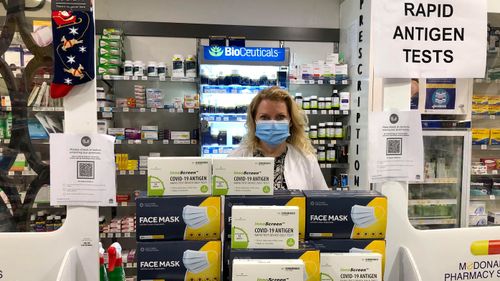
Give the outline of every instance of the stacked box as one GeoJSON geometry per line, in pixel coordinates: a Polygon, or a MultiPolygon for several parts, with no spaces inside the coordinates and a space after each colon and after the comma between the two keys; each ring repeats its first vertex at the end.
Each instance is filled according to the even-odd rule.
{"type": "Polygon", "coordinates": [[[162,93],[163,92],[159,89],[151,88],[147,88],[146,91],[146,104],[147,108],[162,108],[164,107],[164,103],[162,93]]]}
{"type": "Polygon", "coordinates": [[[134,94],[136,102],[136,107],[141,108],[147,107],[146,106],[146,89],[144,86],[140,85],[134,85],[134,94]]]}
{"type": "Polygon", "coordinates": [[[123,40],[123,31],[119,29],[110,28],[104,28],[103,33],[98,42],[98,52],[97,57],[98,63],[98,67],[97,67],[99,75],[118,75],[122,74],[122,67],[125,56],[123,40]]]}

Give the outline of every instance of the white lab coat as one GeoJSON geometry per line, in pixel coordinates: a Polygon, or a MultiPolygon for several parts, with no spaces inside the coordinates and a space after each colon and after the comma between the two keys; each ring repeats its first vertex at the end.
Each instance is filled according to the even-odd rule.
{"type": "MultiPolygon", "coordinates": [[[[291,144],[287,144],[287,153],[285,159],[284,176],[288,189],[313,190],[328,189],[327,185],[318,163],[316,156],[312,154],[309,155],[305,155],[291,144]]],[[[229,155],[231,157],[253,157],[253,151],[249,151],[246,147],[241,146],[229,155]]]]}

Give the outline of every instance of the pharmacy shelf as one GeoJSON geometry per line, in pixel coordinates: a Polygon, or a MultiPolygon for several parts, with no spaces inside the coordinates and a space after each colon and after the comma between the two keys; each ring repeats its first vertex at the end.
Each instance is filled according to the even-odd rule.
{"type": "MultiPolygon", "coordinates": [[[[28,112],[64,112],[64,108],[62,107],[26,107],[28,112]]],[[[5,112],[11,112],[12,110],[12,106],[1,106],[0,109],[0,111],[5,112]]]]}
{"type": "Polygon", "coordinates": [[[32,170],[25,170],[23,171],[8,171],[7,174],[9,176],[37,176],[37,174],[32,170]]]}
{"type": "Polygon", "coordinates": [[[212,122],[245,122],[246,120],[246,113],[201,113],[201,119],[205,121],[212,122]]]}
{"type": "Polygon", "coordinates": [[[309,116],[317,116],[315,115],[323,116],[321,115],[328,116],[348,116],[349,114],[349,110],[333,110],[313,109],[311,110],[304,110],[305,114],[309,116]]]}
{"type": "Polygon", "coordinates": [[[131,238],[135,239],[136,237],[136,233],[134,232],[127,232],[121,233],[122,232],[118,233],[100,233],[100,238],[131,238]]]}
{"type": "Polygon", "coordinates": [[[291,85],[348,85],[352,82],[348,79],[310,79],[306,80],[300,79],[291,79],[290,82],[291,85]]]}
{"type": "Polygon", "coordinates": [[[349,168],[349,164],[347,163],[320,163],[320,168],[323,169],[347,169],[349,168]]]}
{"type": "Polygon", "coordinates": [[[313,143],[311,144],[316,145],[326,145],[330,144],[337,145],[346,146],[344,145],[349,145],[349,141],[347,140],[338,140],[332,139],[334,140],[324,139],[315,139],[310,141],[313,143]]]}
{"type": "Polygon", "coordinates": [[[478,84],[500,84],[500,79],[491,79],[487,78],[485,79],[474,79],[474,82],[478,84]]]}
{"type": "Polygon", "coordinates": [[[491,170],[489,173],[485,174],[471,174],[472,177],[495,177],[500,175],[500,170],[491,170]]]}
{"type": "Polygon", "coordinates": [[[500,145],[472,145],[472,149],[475,150],[485,150],[489,151],[496,150],[500,150],[500,145]]]}
{"type": "Polygon", "coordinates": [[[410,223],[413,225],[448,225],[455,224],[457,223],[457,219],[451,218],[410,218],[410,223]]]}
{"type": "Polygon", "coordinates": [[[158,144],[167,145],[196,145],[198,144],[198,140],[194,139],[188,140],[122,140],[116,139],[115,141],[115,145],[141,145],[145,144],[152,145],[158,144]]]}
{"type": "Polygon", "coordinates": [[[104,113],[110,112],[108,113],[115,113],[122,112],[126,113],[130,112],[137,113],[147,113],[145,112],[152,113],[161,112],[174,113],[178,113],[197,114],[199,110],[197,109],[179,109],[171,108],[167,109],[163,108],[140,108],[118,107],[100,107],[96,110],[99,112],[104,113]]]}
{"type": "Polygon", "coordinates": [[[482,196],[471,196],[470,199],[472,201],[500,201],[500,194],[499,196],[491,195],[486,195],[482,196]]]}
{"type": "Polygon", "coordinates": [[[458,200],[456,199],[415,199],[413,200],[409,200],[408,203],[409,206],[422,205],[428,206],[431,205],[454,205],[458,204],[458,200]]]}
{"type": "Polygon", "coordinates": [[[202,148],[202,153],[205,155],[223,155],[228,154],[235,149],[239,147],[239,145],[228,146],[210,145],[203,145],[202,148]]]}
{"type": "Polygon", "coordinates": [[[409,184],[416,185],[435,184],[457,184],[458,182],[458,178],[437,178],[435,179],[426,179],[423,181],[422,182],[410,181],[409,184]]]}
{"type": "Polygon", "coordinates": [[[149,81],[170,82],[183,82],[194,83],[198,81],[198,79],[197,78],[175,77],[159,77],[139,76],[135,76],[113,75],[98,75],[97,78],[98,80],[115,81],[149,81]]]}

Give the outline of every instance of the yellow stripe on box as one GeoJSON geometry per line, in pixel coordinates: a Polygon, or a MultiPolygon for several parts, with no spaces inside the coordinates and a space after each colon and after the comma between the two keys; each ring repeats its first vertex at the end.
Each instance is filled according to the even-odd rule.
{"type": "Polygon", "coordinates": [[[456,84],[428,84],[426,85],[427,89],[452,89],[456,88],[456,84]]]}

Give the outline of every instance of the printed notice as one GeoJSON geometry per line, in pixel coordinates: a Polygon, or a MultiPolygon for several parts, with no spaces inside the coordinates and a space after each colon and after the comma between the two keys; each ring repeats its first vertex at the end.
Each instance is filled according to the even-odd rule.
{"type": "Polygon", "coordinates": [[[52,0],[51,7],[53,11],[90,11],[90,9],[91,5],[90,0],[52,0]]]}
{"type": "Polygon", "coordinates": [[[423,140],[420,113],[416,111],[402,111],[398,112],[378,112],[370,114],[369,123],[369,147],[371,148],[369,152],[369,177],[371,183],[378,183],[390,181],[421,181],[423,178],[423,140]]]}
{"type": "Polygon", "coordinates": [[[50,144],[51,186],[50,199],[51,205],[96,206],[116,206],[115,164],[114,155],[114,137],[108,135],[96,134],[50,134],[50,144]]]}

